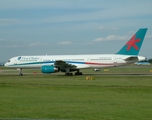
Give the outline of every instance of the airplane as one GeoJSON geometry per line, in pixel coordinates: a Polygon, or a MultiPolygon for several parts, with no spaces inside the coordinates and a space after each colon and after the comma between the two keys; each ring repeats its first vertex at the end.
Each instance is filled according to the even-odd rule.
{"type": "Polygon", "coordinates": [[[75,55],[53,55],[33,56],[17,56],[12,58],[7,62],[3,65],[6,67],[17,68],[19,71],[19,75],[21,76],[23,75],[22,70],[22,69],[27,68],[37,68],[41,69],[41,72],[44,73],[49,74],[59,72],[65,72],[66,77],[67,76],[71,76],[74,74],[71,72],[76,71],[75,74],[76,75],[81,75],[84,73],[80,72],[80,69],[89,68],[97,68],[95,69],[102,68],[115,67],[129,64],[134,63],[140,61],[146,60],[146,58],[142,56],[138,56],[138,54],[140,50],[142,44],[146,33],[147,32],[147,28],[142,28],[138,30],[132,37],[117,53],[113,54],[95,54],[75,55]]]}

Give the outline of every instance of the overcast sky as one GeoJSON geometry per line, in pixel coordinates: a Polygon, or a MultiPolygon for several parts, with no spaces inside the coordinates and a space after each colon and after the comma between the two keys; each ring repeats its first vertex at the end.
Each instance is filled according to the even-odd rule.
{"type": "Polygon", "coordinates": [[[152,0],[87,0],[0,0],[0,62],[5,62],[10,58],[15,56],[26,55],[44,55],[46,54],[51,55],[57,54],[61,55],[66,54],[89,54],[116,53],[131,37],[139,28],[148,28],[144,43],[139,54],[146,57],[152,57],[152,0]]]}

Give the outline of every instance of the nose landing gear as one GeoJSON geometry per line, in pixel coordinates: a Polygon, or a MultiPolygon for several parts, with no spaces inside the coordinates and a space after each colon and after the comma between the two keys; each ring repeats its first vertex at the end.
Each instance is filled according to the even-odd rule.
{"type": "Polygon", "coordinates": [[[22,72],[22,68],[18,68],[17,70],[19,71],[19,76],[23,76],[22,72]]]}

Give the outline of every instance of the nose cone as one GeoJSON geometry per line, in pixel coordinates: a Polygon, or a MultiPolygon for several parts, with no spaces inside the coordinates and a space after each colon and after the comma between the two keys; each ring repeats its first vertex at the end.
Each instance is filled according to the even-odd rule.
{"type": "Polygon", "coordinates": [[[7,63],[6,62],[3,66],[7,67],[7,63]]]}
{"type": "Polygon", "coordinates": [[[5,66],[6,68],[6,63],[2,66],[5,66]]]}

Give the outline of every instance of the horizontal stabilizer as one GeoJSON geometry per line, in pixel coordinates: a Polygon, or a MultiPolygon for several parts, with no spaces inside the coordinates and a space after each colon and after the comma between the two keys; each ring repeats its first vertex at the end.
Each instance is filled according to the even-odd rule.
{"type": "Polygon", "coordinates": [[[138,61],[138,57],[129,57],[123,60],[127,61],[138,61]]]}

